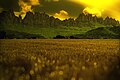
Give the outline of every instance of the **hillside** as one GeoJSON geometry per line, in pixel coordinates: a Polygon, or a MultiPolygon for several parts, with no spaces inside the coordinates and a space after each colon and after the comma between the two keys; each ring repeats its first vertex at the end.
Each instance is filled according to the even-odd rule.
{"type": "Polygon", "coordinates": [[[81,38],[85,39],[83,38],[88,39],[120,39],[120,27],[101,27],[87,31],[85,34],[81,34],[73,35],[73,38],[81,39],[81,38]]]}
{"type": "Polygon", "coordinates": [[[36,38],[41,39],[45,39],[45,37],[44,37],[39,34],[40,35],[35,34],[31,34],[23,32],[14,31],[10,30],[3,30],[5,31],[0,30],[0,39],[4,39],[2,38],[7,39],[15,39],[13,38],[20,39],[38,39],[36,38]]]}
{"type": "Polygon", "coordinates": [[[106,19],[95,17],[97,16],[92,17],[92,15],[88,14],[89,15],[81,14],[75,19],[70,18],[62,21],[57,18],[55,18],[52,16],[50,16],[45,13],[36,12],[34,13],[28,12],[23,20],[21,17],[22,16],[16,17],[12,11],[2,11],[4,12],[0,13],[0,30],[5,31],[9,30],[8,31],[7,33],[9,34],[9,31],[14,31],[12,32],[13,34],[15,30],[16,32],[16,36],[19,31],[19,35],[27,34],[40,35],[44,36],[46,38],[52,38],[58,35],[65,36],[70,36],[79,34],[82,35],[84,34],[86,36],[87,34],[87,37],[80,37],[83,38],[101,38],[101,36],[108,36],[106,37],[109,38],[119,38],[117,37],[116,37],[120,31],[120,30],[113,26],[118,26],[119,24],[119,22],[112,18],[108,17],[104,18],[106,19]],[[102,27],[100,26],[104,27],[108,27],[107,29],[100,29],[99,31],[99,27],[102,27]],[[95,29],[98,28],[98,30],[95,29]],[[95,36],[99,35],[98,36],[98,37],[95,36]],[[111,37],[111,36],[115,36],[113,37],[111,37]],[[116,32],[117,29],[117,34],[116,32]],[[109,31],[108,29],[109,28],[109,31]]]}
{"type": "MultiPolygon", "coordinates": [[[[107,38],[105,39],[109,38],[107,39],[112,38],[120,38],[118,37],[119,35],[120,34],[116,32],[116,33],[109,29],[110,28],[104,27],[99,27],[101,28],[94,29],[89,31],[85,34],[87,38],[107,38]]],[[[111,28],[114,29],[116,28],[111,28]]]]}

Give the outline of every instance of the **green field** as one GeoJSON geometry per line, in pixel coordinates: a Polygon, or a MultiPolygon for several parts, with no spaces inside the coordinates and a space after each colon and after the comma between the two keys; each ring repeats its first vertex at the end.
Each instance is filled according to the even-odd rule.
{"type": "Polygon", "coordinates": [[[76,39],[78,40],[72,39],[55,39],[57,40],[51,39],[1,39],[0,42],[0,80],[119,80],[120,72],[120,55],[119,51],[120,45],[120,40],[116,39],[76,39]]]}

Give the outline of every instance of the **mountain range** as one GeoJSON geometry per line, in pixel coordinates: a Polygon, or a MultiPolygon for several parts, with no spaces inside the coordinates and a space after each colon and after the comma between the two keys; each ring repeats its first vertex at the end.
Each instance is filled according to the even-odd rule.
{"type": "Polygon", "coordinates": [[[0,13],[0,38],[44,38],[75,38],[73,39],[90,38],[94,39],[104,38],[106,39],[113,38],[117,39],[120,38],[120,26],[119,21],[116,20],[112,18],[108,17],[104,18],[95,16],[93,16],[90,14],[86,15],[82,13],[76,19],[70,18],[62,21],[57,18],[55,18],[52,16],[50,16],[44,12],[37,12],[31,13],[33,12],[27,12],[25,17],[23,20],[21,16],[17,17],[15,15],[13,11],[2,11],[4,12],[0,13]],[[17,37],[20,36],[22,37],[17,37]],[[28,36],[30,37],[27,37],[28,36]]]}

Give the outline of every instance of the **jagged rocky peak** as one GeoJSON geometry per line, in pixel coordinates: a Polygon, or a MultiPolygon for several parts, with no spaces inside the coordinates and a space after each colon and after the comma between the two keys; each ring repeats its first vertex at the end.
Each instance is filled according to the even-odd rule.
{"type": "Polygon", "coordinates": [[[49,14],[48,16],[45,12],[33,12],[35,13],[31,12],[27,12],[25,18],[23,19],[28,19],[26,18],[30,19],[30,18],[34,19],[45,18],[49,18],[49,14]]]}
{"type": "Polygon", "coordinates": [[[10,10],[8,11],[4,11],[1,13],[0,14],[0,23],[3,24],[14,24],[19,23],[19,18],[15,16],[14,12],[10,10]]]}
{"type": "Polygon", "coordinates": [[[0,18],[5,17],[11,17],[15,16],[13,12],[14,11],[2,11],[4,12],[0,13],[0,18]]]}
{"type": "Polygon", "coordinates": [[[35,15],[31,12],[27,12],[25,18],[23,19],[30,18],[31,18],[35,15]]]}
{"type": "Polygon", "coordinates": [[[0,23],[5,24],[17,24],[19,21],[20,25],[22,22],[22,25],[31,25],[41,27],[41,26],[44,27],[51,27],[62,26],[66,26],[70,27],[68,26],[79,27],[88,27],[92,26],[93,27],[97,24],[95,23],[102,25],[106,25],[104,26],[108,25],[108,26],[110,25],[115,26],[119,24],[119,21],[116,21],[115,19],[108,17],[107,16],[104,20],[102,17],[92,16],[92,14],[88,14],[86,15],[83,13],[82,13],[75,19],[70,18],[62,21],[60,19],[56,18],[52,17],[54,16],[50,16],[44,12],[27,12],[25,17],[23,20],[21,16],[17,17],[15,16],[13,11],[2,11],[4,12],[0,13],[0,23]]]}

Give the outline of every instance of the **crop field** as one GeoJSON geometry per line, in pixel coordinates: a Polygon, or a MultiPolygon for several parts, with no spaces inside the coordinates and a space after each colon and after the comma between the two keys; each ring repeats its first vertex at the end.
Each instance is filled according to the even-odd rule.
{"type": "Polygon", "coordinates": [[[116,39],[67,39],[1,39],[0,42],[0,80],[119,80],[120,78],[120,40],[116,39]]]}

